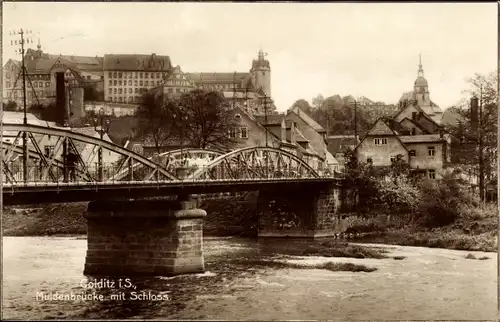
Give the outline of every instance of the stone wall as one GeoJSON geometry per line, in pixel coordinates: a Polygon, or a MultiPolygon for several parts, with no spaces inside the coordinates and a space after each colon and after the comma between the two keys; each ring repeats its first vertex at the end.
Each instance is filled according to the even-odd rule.
{"type": "Polygon", "coordinates": [[[136,275],[173,275],[185,273],[200,272],[204,270],[202,247],[202,218],[206,213],[202,210],[194,208],[194,202],[184,201],[177,202],[167,201],[143,200],[139,201],[99,202],[90,202],[87,217],[88,224],[87,253],[84,274],[91,275],[111,275],[115,276],[136,275]]]}

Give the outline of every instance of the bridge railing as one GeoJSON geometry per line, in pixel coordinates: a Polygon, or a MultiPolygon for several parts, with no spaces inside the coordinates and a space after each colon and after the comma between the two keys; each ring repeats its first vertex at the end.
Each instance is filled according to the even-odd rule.
{"type": "MultiPolygon", "coordinates": [[[[115,175],[117,170],[117,166],[108,164],[102,166],[102,178],[99,180],[99,167],[96,165],[87,166],[85,170],[77,166],[73,171],[70,167],[66,171],[66,182],[65,179],[65,171],[63,166],[54,165],[49,168],[36,164],[29,164],[27,168],[27,176],[26,183],[30,185],[37,184],[51,184],[69,182],[91,184],[101,182],[111,183],[138,182],[165,182],[165,178],[154,176],[145,180],[140,170],[129,173],[118,181],[115,175]]],[[[303,171],[299,168],[295,168],[279,169],[271,167],[253,166],[255,167],[243,166],[232,166],[231,168],[217,167],[198,167],[188,168],[170,168],[169,170],[180,180],[184,182],[216,181],[221,180],[239,180],[243,181],[247,180],[270,179],[277,180],[311,178],[318,178],[308,173],[303,171]],[[194,177],[195,172],[202,174],[194,177]]],[[[24,185],[22,164],[16,163],[9,163],[2,175],[2,184],[24,185]]],[[[337,174],[322,174],[319,178],[342,178],[337,174]]]]}

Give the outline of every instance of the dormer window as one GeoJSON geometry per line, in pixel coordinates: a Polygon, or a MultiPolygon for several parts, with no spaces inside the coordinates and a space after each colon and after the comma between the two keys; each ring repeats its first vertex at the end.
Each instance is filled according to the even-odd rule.
{"type": "Polygon", "coordinates": [[[239,121],[240,119],[241,121],[241,115],[240,114],[236,114],[234,117],[235,119],[239,121]]]}

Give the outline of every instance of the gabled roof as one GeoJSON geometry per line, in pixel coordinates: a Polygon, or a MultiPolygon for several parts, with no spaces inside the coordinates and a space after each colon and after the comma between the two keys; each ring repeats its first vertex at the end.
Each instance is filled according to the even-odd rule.
{"type": "Polygon", "coordinates": [[[268,114],[267,117],[264,115],[256,115],[254,116],[257,122],[262,125],[266,126],[267,125],[281,125],[282,122],[285,116],[286,115],[280,114],[268,114]]]}
{"type": "Polygon", "coordinates": [[[356,140],[354,137],[348,136],[331,136],[327,137],[327,149],[332,155],[336,155],[336,154],[341,152],[347,147],[349,147],[354,148],[357,144],[356,140]]]}
{"type": "Polygon", "coordinates": [[[408,121],[410,122],[417,127],[423,131],[427,133],[428,133],[427,129],[425,129],[422,125],[407,117],[406,117],[399,122],[401,125],[404,121],[408,121]]]}
{"type": "Polygon", "coordinates": [[[149,55],[122,54],[118,55],[110,54],[105,54],[103,60],[103,70],[114,70],[137,71],[167,71],[173,68],[169,56],[162,56],[153,54],[149,55]]]}
{"type": "Polygon", "coordinates": [[[241,84],[242,80],[249,74],[240,72],[234,73],[185,73],[194,83],[199,84],[241,84]]]}
{"type": "Polygon", "coordinates": [[[394,119],[398,116],[405,110],[410,107],[414,107],[416,109],[420,112],[425,114],[425,113],[422,108],[413,102],[410,103],[403,107],[392,116],[393,120],[394,119]]]}
{"type": "Polygon", "coordinates": [[[424,118],[432,123],[438,127],[441,127],[441,125],[440,125],[436,122],[428,115],[425,113],[419,113],[417,116],[417,123],[420,119],[424,118]]]}
{"type": "Polygon", "coordinates": [[[327,164],[332,165],[338,165],[340,164],[336,158],[328,151],[326,151],[325,157],[326,155],[326,160],[327,164]]]}
{"type": "Polygon", "coordinates": [[[367,132],[356,147],[355,151],[367,137],[371,136],[384,135],[388,135],[396,137],[396,138],[407,151],[408,151],[408,149],[401,140],[397,134],[392,128],[391,125],[396,124],[400,124],[396,122],[395,121],[385,117],[382,117],[375,121],[375,122],[371,129],[367,131],[367,132]],[[379,129],[376,129],[377,126],[379,126],[379,129]],[[394,122],[389,122],[392,121],[394,122]]]}
{"type": "Polygon", "coordinates": [[[304,112],[300,110],[301,109],[297,106],[293,106],[287,113],[287,115],[293,113],[295,114],[316,131],[320,133],[325,132],[326,132],[326,130],[309,116],[304,112]]]}
{"type": "Polygon", "coordinates": [[[295,133],[294,137],[296,142],[310,142],[303,134],[298,128],[295,128],[295,133]]]}

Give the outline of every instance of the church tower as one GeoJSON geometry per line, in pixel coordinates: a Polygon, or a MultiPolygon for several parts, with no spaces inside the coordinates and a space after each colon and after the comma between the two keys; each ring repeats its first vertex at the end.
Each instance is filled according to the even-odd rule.
{"type": "Polygon", "coordinates": [[[252,63],[252,67],[250,72],[254,81],[255,87],[258,88],[260,87],[268,97],[271,97],[271,78],[270,65],[269,61],[264,58],[268,54],[264,54],[261,49],[258,54],[258,59],[256,60],[254,59],[252,63]]]}
{"type": "Polygon", "coordinates": [[[425,110],[431,106],[430,96],[429,94],[428,83],[424,76],[424,73],[421,60],[421,54],[419,58],[419,63],[418,76],[414,84],[414,91],[415,97],[419,106],[425,110]]]}

